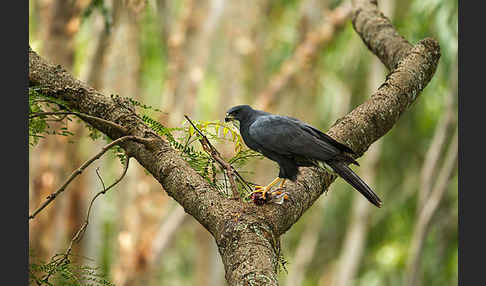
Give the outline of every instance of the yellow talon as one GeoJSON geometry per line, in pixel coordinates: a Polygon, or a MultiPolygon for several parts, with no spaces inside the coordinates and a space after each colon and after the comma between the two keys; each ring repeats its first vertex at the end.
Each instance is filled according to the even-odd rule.
{"type": "MultiPolygon", "coordinates": [[[[283,192],[277,190],[277,191],[272,192],[272,196],[278,196],[282,194],[283,192]]],[[[288,200],[289,196],[285,193],[283,196],[284,199],[287,200],[288,200]]],[[[280,190],[280,187],[279,188],[280,190]]]]}
{"type": "MultiPolygon", "coordinates": [[[[278,182],[283,179],[277,177],[271,183],[266,186],[258,186],[260,185],[255,186],[255,191],[252,193],[262,193],[262,198],[265,199],[266,197],[266,193],[271,190],[272,187],[278,183],[278,182]]],[[[283,185],[285,181],[285,179],[284,178],[279,188],[281,188],[283,185]]]]}

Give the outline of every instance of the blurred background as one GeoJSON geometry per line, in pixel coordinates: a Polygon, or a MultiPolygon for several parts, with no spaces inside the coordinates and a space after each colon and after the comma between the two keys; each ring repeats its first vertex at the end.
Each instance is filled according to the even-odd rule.
{"type": "MultiPolygon", "coordinates": [[[[226,1],[222,0],[29,0],[29,45],[50,62],[61,65],[76,77],[108,95],[115,93],[165,111],[150,115],[170,127],[180,127],[184,122],[184,113],[197,120],[223,120],[226,109],[237,104],[248,104],[271,112],[297,117],[325,131],[338,119],[368,98],[383,82],[387,73],[380,61],[370,53],[351,26],[349,1],[287,0],[226,1]]],[[[457,85],[458,1],[421,0],[403,1],[378,1],[379,8],[392,22],[400,33],[413,44],[425,37],[433,37],[440,42],[442,55],[435,75],[418,99],[400,119],[393,129],[377,142],[358,160],[362,167],[355,169],[383,200],[383,208],[375,208],[339,178],[281,239],[287,271],[280,272],[280,285],[454,285],[458,283],[457,85]]],[[[127,175],[117,187],[95,202],[87,231],[73,251],[79,263],[97,266],[117,286],[140,285],[225,285],[223,266],[213,239],[204,229],[166,194],[160,184],[132,159],[127,175]]],[[[115,156],[107,154],[78,177],[56,201],[29,223],[29,248],[33,258],[48,261],[54,254],[64,251],[73,235],[84,221],[89,201],[102,188],[94,170],[98,167],[107,185],[122,173],[122,166],[115,156]]],[[[77,168],[106,144],[102,139],[91,140],[84,125],[71,121],[67,126],[74,136],[50,136],[29,149],[29,207],[30,213],[77,168]]],[[[278,172],[277,165],[266,159],[252,159],[245,168],[245,178],[266,185],[278,172]]],[[[227,158],[232,156],[233,146],[218,143],[217,147],[227,158]]]]}

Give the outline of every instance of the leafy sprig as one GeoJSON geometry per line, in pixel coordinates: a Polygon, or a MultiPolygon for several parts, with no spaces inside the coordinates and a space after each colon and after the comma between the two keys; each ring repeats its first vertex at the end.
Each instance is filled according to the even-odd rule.
{"type": "Polygon", "coordinates": [[[86,286],[90,285],[95,286],[116,286],[108,280],[104,274],[102,274],[99,268],[86,265],[79,265],[67,259],[64,263],[58,263],[58,261],[62,255],[56,255],[49,262],[36,261],[34,256],[30,255],[29,272],[29,285],[44,285],[48,286],[55,285],[86,286]]]}

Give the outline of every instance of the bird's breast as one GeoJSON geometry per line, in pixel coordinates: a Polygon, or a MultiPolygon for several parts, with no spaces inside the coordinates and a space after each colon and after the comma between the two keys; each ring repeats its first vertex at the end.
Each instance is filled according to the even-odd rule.
{"type": "Polygon", "coordinates": [[[245,144],[249,148],[257,152],[262,153],[262,151],[258,143],[253,140],[250,135],[249,132],[249,126],[244,125],[240,125],[240,133],[243,140],[245,144]]]}

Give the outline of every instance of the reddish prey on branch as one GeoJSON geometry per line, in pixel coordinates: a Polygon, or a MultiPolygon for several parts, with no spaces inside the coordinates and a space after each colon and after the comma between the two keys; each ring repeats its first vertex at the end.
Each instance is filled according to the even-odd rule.
{"type": "Polygon", "coordinates": [[[373,191],[347,164],[360,165],[348,154],[355,154],[353,150],[343,144],[338,142],[319,130],[295,118],[273,114],[254,109],[247,105],[238,105],[229,109],[224,121],[239,121],[239,127],[241,135],[246,145],[251,149],[278,163],[280,170],[277,178],[266,186],[255,186],[256,191],[251,196],[255,203],[262,204],[270,200],[281,199],[276,203],[281,203],[287,194],[281,192],[286,180],[296,181],[299,166],[319,166],[318,162],[322,162],[329,166],[341,177],[350,184],[377,207],[381,207],[382,201],[373,191]],[[282,181],[277,191],[268,193],[280,180],[282,181]]]}

